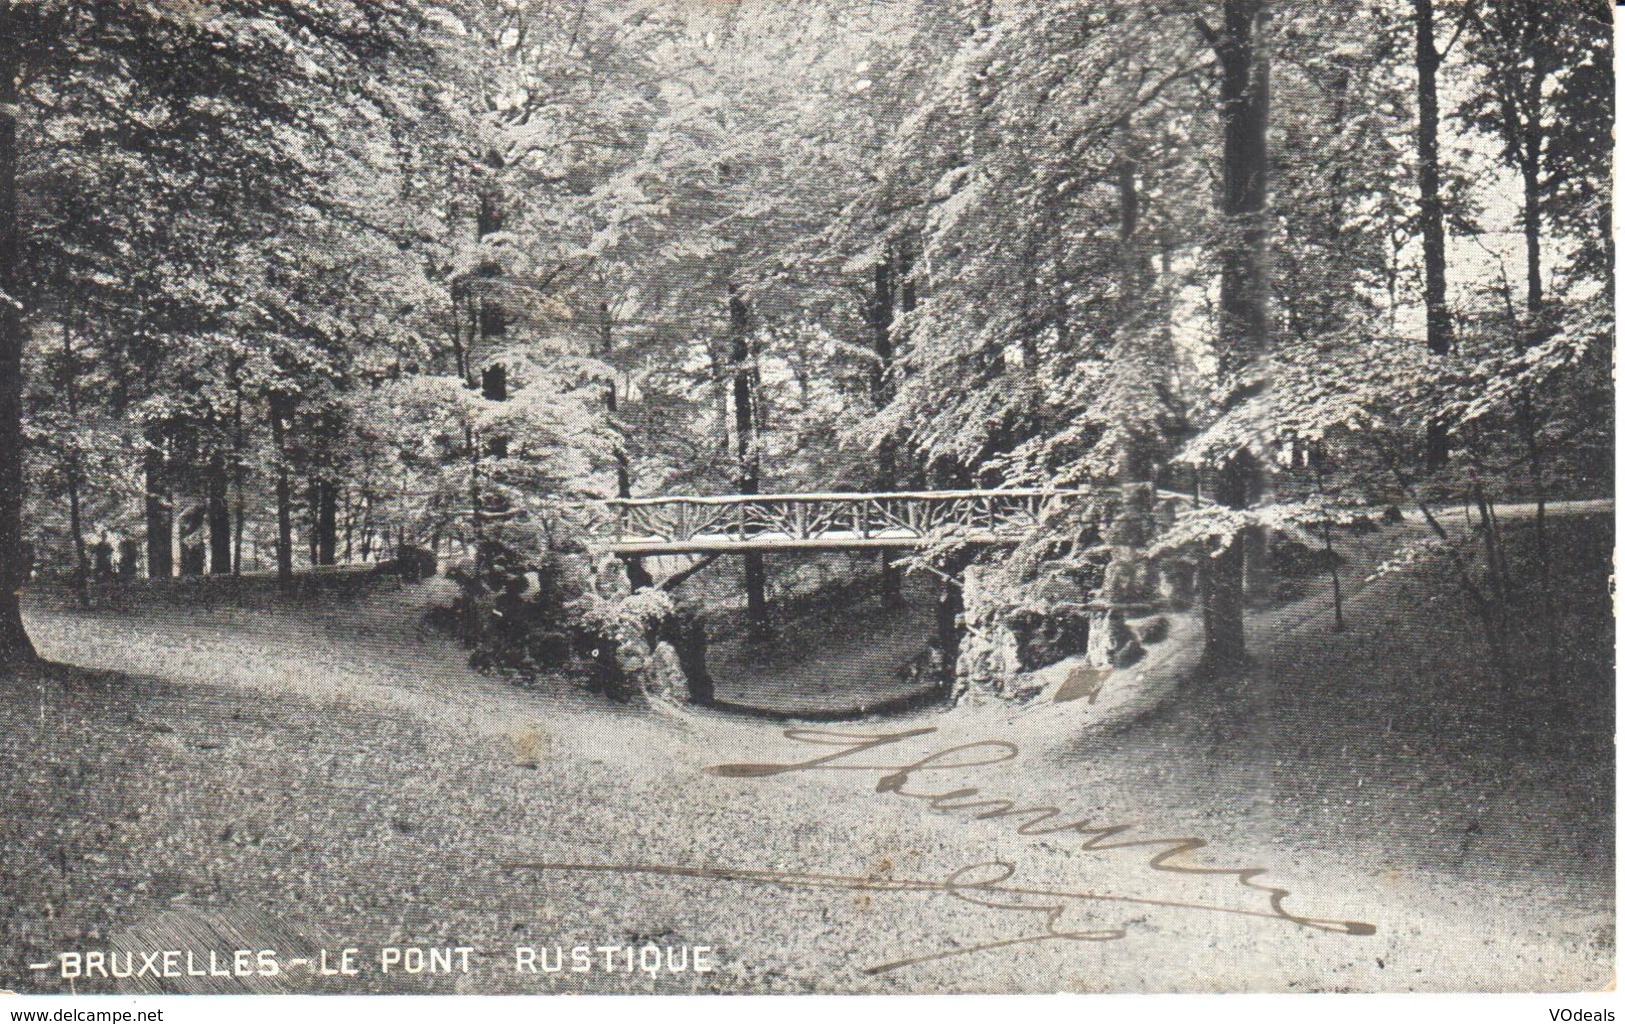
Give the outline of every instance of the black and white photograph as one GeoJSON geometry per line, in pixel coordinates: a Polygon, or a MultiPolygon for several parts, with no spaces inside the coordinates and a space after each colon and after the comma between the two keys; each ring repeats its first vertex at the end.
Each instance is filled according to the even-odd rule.
{"type": "MultiPolygon", "coordinates": [[[[1526,1019],[1572,1020],[1616,984],[1614,7],[1587,0],[0,0],[0,1009],[72,1006],[78,997],[320,996],[1311,994],[1298,1016],[1341,993],[1549,994],[1526,1019]]],[[[321,1017],[357,1016],[369,999],[323,1000],[321,1017]]]]}

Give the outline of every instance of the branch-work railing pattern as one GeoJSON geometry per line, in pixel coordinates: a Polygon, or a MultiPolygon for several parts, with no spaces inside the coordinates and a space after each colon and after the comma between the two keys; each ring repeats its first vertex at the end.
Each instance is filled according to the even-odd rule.
{"type": "Polygon", "coordinates": [[[752,495],[616,499],[607,503],[617,516],[610,548],[619,555],[651,555],[759,550],[834,550],[846,548],[912,548],[948,537],[973,544],[1015,544],[1033,532],[1058,505],[1099,498],[1099,490],[998,490],[752,495]]]}

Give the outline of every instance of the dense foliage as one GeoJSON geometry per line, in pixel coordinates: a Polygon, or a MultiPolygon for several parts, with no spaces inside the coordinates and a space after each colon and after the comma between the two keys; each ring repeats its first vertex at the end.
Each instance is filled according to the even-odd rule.
{"type": "MultiPolygon", "coordinates": [[[[171,4],[120,0],[5,0],[0,19],[0,202],[9,412],[22,429],[0,488],[22,497],[1,531],[10,591],[33,574],[235,572],[393,559],[414,545],[462,557],[471,617],[546,603],[577,615],[536,614],[551,644],[585,617],[611,633],[624,588],[593,557],[594,500],[617,495],[1135,482],[1201,495],[1243,454],[1256,469],[1249,497],[1182,516],[1156,552],[1190,567],[1254,530],[1317,532],[1397,501],[1437,505],[1611,493],[1610,10],[1598,0],[1535,4],[1489,0],[1437,12],[1439,167],[1450,340],[1430,338],[1424,297],[1414,3],[1087,0],[741,0],[708,4],[626,0],[246,0],[171,4]],[[1267,205],[1243,218],[1225,207],[1227,46],[1239,24],[1255,46],[1251,70],[1268,114],[1267,205]],[[1267,270],[1268,346],[1241,340],[1226,321],[1226,258],[1244,249],[1267,270]],[[1427,458],[1430,423],[1448,434],[1449,460],[1427,458]]],[[[1028,614],[1055,580],[1098,587],[1113,550],[1060,522],[1003,567],[1004,604],[1028,614]]],[[[4,642],[26,654],[19,624],[4,642]]]]}

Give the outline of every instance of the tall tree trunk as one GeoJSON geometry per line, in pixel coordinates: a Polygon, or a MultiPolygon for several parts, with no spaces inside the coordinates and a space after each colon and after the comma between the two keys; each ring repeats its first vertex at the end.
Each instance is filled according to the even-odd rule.
{"type": "MultiPolygon", "coordinates": [[[[914,271],[917,239],[911,234],[906,234],[900,239],[896,277],[898,281],[898,310],[905,318],[917,308],[918,288],[914,271]]],[[[918,488],[927,486],[928,474],[927,466],[917,457],[911,456],[905,459],[898,475],[899,483],[918,488]]],[[[892,333],[894,355],[904,353],[908,347],[907,328],[899,329],[894,326],[892,333]]]]}
{"type": "Polygon", "coordinates": [[[458,376],[466,384],[470,379],[469,367],[464,340],[464,323],[470,320],[467,310],[467,301],[463,288],[453,284],[451,295],[450,325],[455,367],[458,376]]]}
{"type": "MultiPolygon", "coordinates": [[[[1419,207],[1423,248],[1427,341],[1430,351],[1438,355],[1449,354],[1453,345],[1453,325],[1447,302],[1445,232],[1439,168],[1437,73],[1441,59],[1435,43],[1433,0],[1414,0],[1418,110],[1417,126],[1419,207]]],[[[1429,469],[1441,469],[1449,460],[1449,424],[1436,418],[1427,426],[1426,463],[1429,469]]]]}
{"type": "MultiPolygon", "coordinates": [[[[479,436],[472,426],[464,425],[465,450],[469,461],[469,497],[471,528],[471,538],[474,551],[474,562],[476,570],[484,570],[489,560],[489,553],[486,549],[484,523],[484,498],[482,484],[482,446],[479,436]]],[[[475,629],[475,609],[472,602],[468,602],[465,624],[470,630],[475,629]]],[[[404,527],[398,529],[399,536],[398,547],[405,544],[404,527]]],[[[473,586],[478,592],[482,576],[477,572],[474,577],[473,586]]]]}
{"type": "MultiPolygon", "coordinates": [[[[733,285],[729,287],[729,316],[731,345],[733,409],[737,436],[738,494],[749,495],[760,493],[760,453],[756,437],[753,350],[750,338],[749,309],[733,285]]],[[[769,630],[765,590],[766,578],[764,556],[757,552],[748,552],[743,557],[747,606],[747,622],[749,630],[754,636],[765,636],[769,630]]]]}
{"type": "Polygon", "coordinates": [[[229,502],[230,475],[224,457],[217,455],[211,459],[208,471],[206,509],[209,549],[209,574],[231,574],[233,566],[232,545],[232,524],[229,502]]]}
{"type": "MultiPolygon", "coordinates": [[[[1227,223],[1226,244],[1221,248],[1219,377],[1226,392],[1220,404],[1229,411],[1261,393],[1265,382],[1248,379],[1267,349],[1270,331],[1267,215],[1269,74],[1262,41],[1268,22],[1267,0],[1224,0],[1224,26],[1220,34],[1202,26],[1215,51],[1221,69],[1220,114],[1223,127],[1223,177],[1221,211],[1227,223]]],[[[1229,544],[1208,564],[1206,654],[1211,664],[1231,669],[1246,662],[1243,614],[1247,577],[1247,547],[1260,552],[1264,545],[1244,536],[1229,544]]],[[[1242,450],[1217,467],[1213,495],[1220,504],[1239,509],[1247,507],[1259,490],[1260,464],[1250,453],[1242,450]]]]}
{"type": "MultiPolygon", "coordinates": [[[[82,605],[88,606],[91,569],[83,533],[81,495],[81,462],[76,442],[72,442],[67,454],[66,477],[69,502],[70,532],[75,554],[78,597],[82,605]]],[[[62,330],[63,375],[61,384],[65,399],[70,427],[77,429],[78,420],[77,389],[76,385],[77,371],[70,328],[65,315],[62,330]]]]}
{"type": "MultiPolygon", "coordinates": [[[[497,283],[504,273],[501,264],[493,260],[484,260],[477,269],[478,278],[476,327],[480,361],[491,361],[494,346],[508,331],[508,311],[497,293],[497,283]]],[[[487,237],[504,231],[506,217],[494,178],[504,169],[504,159],[496,149],[490,149],[485,156],[484,167],[490,176],[481,184],[476,217],[476,241],[481,242],[487,237]]],[[[506,365],[488,362],[481,374],[482,394],[489,401],[505,401],[507,397],[506,365]]],[[[506,457],[507,438],[492,435],[487,442],[492,458],[506,457]]]]}
{"type": "Polygon", "coordinates": [[[732,453],[732,443],[729,422],[732,417],[731,400],[731,371],[721,353],[713,354],[713,377],[715,385],[715,399],[717,404],[716,433],[716,444],[721,455],[728,458],[732,453]]]}
{"type": "Polygon", "coordinates": [[[336,565],[338,484],[330,479],[318,479],[315,488],[317,502],[316,515],[316,564],[324,566],[336,565]]]}
{"type": "Polygon", "coordinates": [[[292,532],[292,484],[288,458],[286,433],[292,405],[287,398],[279,394],[272,394],[269,403],[269,415],[271,423],[276,472],[274,491],[277,521],[277,573],[280,586],[285,590],[291,589],[293,580],[292,532]]]}
{"type": "MultiPolygon", "coordinates": [[[[89,596],[90,564],[83,534],[81,502],[77,466],[69,468],[68,488],[69,508],[69,523],[75,554],[77,595],[82,605],[89,607],[89,596]]],[[[77,462],[77,456],[70,456],[70,462],[77,462]]]]}
{"type": "MultiPolygon", "coordinates": [[[[489,517],[498,519],[507,508],[502,493],[495,488],[483,486],[486,478],[499,483],[498,468],[495,461],[506,458],[508,451],[508,439],[493,431],[483,438],[476,432],[470,432],[469,437],[475,451],[471,472],[471,496],[480,550],[476,555],[476,563],[483,567],[489,564],[485,533],[485,524],[489,517]],[[484,454],[492,461],[488,464],[482,462],[478,451],[483,441],[484,454]]],[[[494,362],[481,373],[482,398],[494,402],[502,402],[508,399],[506,365],[494,362]]],[[[501,542],[493,539],[492,546],[501,542]]]]}
{"type": "Polygon", "coordinates": [[[314,567],[319,564],[319,549],[320,527],[319,523],[320,507],[319,481],[314,476],[307,480],[306,495],[306,511],[307,515],[306,532],[306,542],[309,564],[314,567]]]}
{"type": "Polygon", "coordinates": [[[173,510],[168,474],[167,441],[163,427],[157,424],[148,424],[145,429],[143,463],[145,498],[145,519],[147,550],[147,574],[149,578],[168,578],[174,573],[173,510]]]}
{"type": "Polygon", "coordinates": [[[233,575],[240,575],[242,570],[245,512],[244,477],[245,472],[244,455],[244,423],[243,408],[244,400],[240,378],[234,375],[235,400],[233,415],[233,438],[232,479],[233,501],[232,522],[233,528],[231,564],[233,575]]]}
{"type": "MultiPolygon", "coordinates": [[[[617,383],[612,379],[605,388],[604,403],[607,416],[618,433],[615,450],[617,497],[623,499],[631,498],[630,462],[623,433],[616,420],[618,409],[617,383]]],[[[612,359],[614,350],[613,320],[608,302],[601,302],[599,307],[600,321],[599,355],[603,361],[613,367],[612,359]]],[[[640,558],[628,557],[623,562],[629,586],[635,591],[653,586],[653,580],[640,558]]]]}
{"type": "MultiPolygon", "coordinates": [[[[608,302],[601,302],[599,306],[600,322],[600,335],[599,356],[607,364],[613,366],[614,341],[613,336],[613,320],[608,302]]],[[[617,496],[623,499],[631,497],[630,463],[624,440],[620,438],[617,442],[615,451],[617,496]]],[[[618,412],[618,391],[616,383],[612,380],[605,387],[604,400],[605,410],[612,424],[618,412]]]]}
{"type": "MultiPolygon", "coordinates": [[[[870,320],[875,358],[870,373],[870,397],[877,414],[891,403],[893,395],[892,371],[895,354],[894,340],[892,336],[897,287],[896,270],[892,247],[888,246],[886,255],[874,268],[874,289],[870,320]]],[[[878,554],[882,602],[885,607],[894,608],[902,605],[901,571],[891,563],[896,552],[883,548],[878,554]]],[[[886,436],[877,449],[872,488],[878,492],[894,491],[897,486],[897,472],[893,439],[886,436]]]]}
{"type": "MultiPolygon", "coordinates": [[[[1138,178],[1139,162],[1134,154],[1136,149],[1131,126],[1126,125],[1119,133],[1119,155],[1115,165],[1118,200],[1118,293],[1116,315],[1118,333],[1117,350],[1126,369],[1147,362],[1149,357],[1140,319],[1148,285],[1147,263],[1138,237],[1141,207],[1138,178]]],[[[1150,481],[1154,474],[1153,438],[1144,435],[1144,424],[1132,423],[1124,431],[1118,466],[1119,483],[1125,485],[1150,481]]]]}
{"type": "MultiPolygon", "coordinates": [[[[507,365],[493,360],[494,351],[508,330],[508,311],[498,294],[503,268],[498,261],[487,259],[477,268],[475,336],[469,355],[471,365],[485,364],[480,373],[481,394],[486,401],[503,402],[508,399],[507,365]]],[[[470,429],[466,435],[471,455],[470,492],[476,547],[476,565],[483,568],[490,563],[485,526],[487,519],[505,512],[505,504],[499,491],[485,485],[485,478],[500,484],[500,471],[497,461],[508,457],[509,438],[492,430],[486,436],[470,429]]],[[[483,160],[485,175],[479,186],[475,233],[477,243],[504,230],[507,221],[498,180],[506,165],[503,155],[494,148],[487,150],[483,160]]]]}
{"type": "MultiPolygon", "coordinates": [[[[1526,255],[1526,299],[1530,328],[1526,343],[1530,346],[1542,343],[1549,335],[1544,298],[1541,231],[1542,227],[1541,199],[1542,153],[1545,136],[1541,90],[1547,74],[1537,54],[1532,72],[1533,86],[1529,90],[1520,167],[1523,185],[1523,227],[1526,255]]],[[[1526,391],[1517,403],[1521,430],[1525,442],[1528,472],[1536,503],[1535,529],[1537,562],[1542,601],[1549,606],[1549,565],[1543,456],[1539,437],[1540,417],[1534,396],[1526,391]]],[[[1532,7],[1531,17],[1539,18],[1539,7],[1532,7]]]]}
{"type": "Polygon", "coordinates": [[[0,290],[6,298],[0,301],[0,668],[33,661],[38,657],[21,619],[19,590],[28,580],[31,559],[23,542],[22,511],[25,488],[22,392],[22,357],[25,337],[21,311],[16,304],[25,293],[18,224],[17,189],[18,152],[17,125],[19,107],[18,80],[21,69],[21,34],[10,22],[19,16],[19,5],[9,3],[0,14],[0,290]]]}
{"type": "MultiPolygon", "coordinates": [[[[1111,552],[1097,600],[1113,608],[1093,613],[1091,625],[1093,660],[1104,667],[1115,653],[1114,625],[1121,622],[1120,606],[1156,600],[1144,553],[1155,527],[1152,511],[1158,440],[1157,424],[1124,409],[1117,471],[1121,497],[1117,513],[1104,539],[1111,552]]],[[[1151,266],[1140,235],[1141,202],[1138,151],[1132,124],[1125,123],[1120,130],[1115,171],[1118,196],[1118,224],[1116,338],[1112,356],[1118,371],[1144,389],[1153,388],[1163,368],[1154,364],[1162,356],[1160,332],[1149,317],[1151,293],[1151,266]]]]}
{"type": "MultiPolygon", "coordinates": [[[[1244,628],[1246,539],[1239,536],[1208,560],[1204,577],[1204,617],[1206,633],[1206,655],[1212,665],[1231,670],[1246,662],[1246,653],[1244,628]]],[[[1233,508],[1245,508],[1257,466],[1250,453],[1244,451],[1217,467],[1210,491],[1215,503],[1233,508]]]]}
{"type": "Polygon", "coordinates": [[[961,550],[944,558],[939,567],[940,574],[935,611],[936,638],[941,657],[939,678],[945,690],[951,691],[957,680],[957,665],[961,639],[960,617],[964,610],[963,577],[973,558],[967,552],[961,550]]]}
{"type": "MultiPolygon", "coordinates": [[[[496,294],[495,282],[503,275],[502,265],[494,260],[484,260],[476,270],[481,282],[477,292],[478,312],[477,326],[479,341],[484,345],[507,332],[507,310],[496,294]]],[[[503,156],[496,149],[490,149],[483,164],[491,177],[482,182],[478,198],[475,229],[477,243],[504,230],[506,218],[497,184],[493,179],[504,169],[503,156]]],[[[490,354],[488,348],[479,356],[486,359],[490,354]]]]}
{"type": "MultiPolygon", "coordinates": [[[[508,438],[493,432],[484,438],[469,434],[472,461],[470,483],[474,528],[477,539],[476,564],[485,566],[489,553],[485,551],[485,518],[488,512],[501,512],[497,496],[483,486],[482,477],[485,473],[480,450],[483,441],[484,454],[494,461],[505,458],[508,452],[508,438]]],[[[478,268],[477,312],[474,324],[481,360],[490,360],[495,343],[507,330],[506,310],[494,293],[503,268],[495,261],[485,261],[478,268]]],[[[504,229],[504,217],[495,184],[488,181],[480,192],[476,225],[477,241],[504,229]]],[[[499,402],[508,400],[506,364],[489,361],[480,374],[481,395],[488,401],[499,402]]],[[[487,153],[485,166],[494,175],[502,169],[503,161],[499,153],[494,150],[487,153]]]]}
{"type": "Polygon", "coordinates": [[[205,526],[207,507],[203,504],[189,505],[179,518],[179,572],[181,576],[199,576],[204,574],[206,569],[206,547],[202,534],[205,526]]]}
{"type": "Polygon", "coordinates": [[[373,547],[373,497],[369,484],[364,485],[359,499],[361,503],[360,544],[359,554],[362,562],[370,561],[373,547]]]}

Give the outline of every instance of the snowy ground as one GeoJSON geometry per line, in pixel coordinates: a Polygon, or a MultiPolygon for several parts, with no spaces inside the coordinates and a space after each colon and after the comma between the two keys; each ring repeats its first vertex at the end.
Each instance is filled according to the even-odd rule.
{"type": "Polygon", "coordinates": [[[1554,680],[1522,693],[1514,713],[1498,702],[1470,619],[1443,571],[1428,567],[1354,588],[1345,633],[1332,634],[1324,595],[1258,617],[1252,640],[1263,661],[1246,681],[1188,686],[1161,710],[1124,728],[1085,728],[1073,704],[940,710],[805,729],[735,716],[612,707],[572,690],[528,691],[470,672],[460,651],[417,625],[441,581],[287,607],[143,603],[90,614],[35,600],[28,620],[45,656],[60,662],[0,688],[0,986],[35,992],[69,985],[25,966],[68,950],[274,947],[283,958],[355,946],[362,968],[354,978],[173,979],[168,988],[251,987],[330,991],[546,991],[1569,990],[1607,985],[1614,960],[1612,707],[1608,522],[1598,516],[1554,523],[1567,590],[1554,680]],[[515,950],[648,944],[715,947],[716,971],[651,974],[609,969],[518,974],[515,950]],[[472,946],[470,972],[411,976],[377,969],[380,946],[472,946]],[[1156,861],[1185,836],[1208,845],[1156,861]]]}

